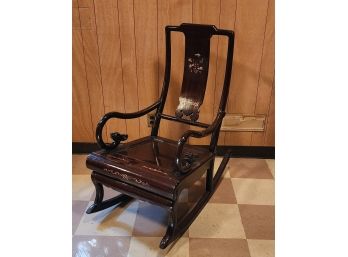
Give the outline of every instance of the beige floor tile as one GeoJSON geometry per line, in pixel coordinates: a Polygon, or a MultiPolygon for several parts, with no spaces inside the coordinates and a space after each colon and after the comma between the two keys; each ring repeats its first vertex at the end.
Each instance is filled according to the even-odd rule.
{"type": "Polygon", "coordinates": [[[231,177],[234,178],[252,178],[265,179],[269,179],[273,178],[273,177],[265,159],[240,158],[231,158],[229,161],[230,168],[229,171],[231,177]]]}
{"type": "Polygon", "coordinates": [[[189,239],[186,237],[181,237],[178,241],[173,244],[169,245],[166,249],[163,250],[158,247],[162,238],[160,237],[132,237],[128,254],[128,257],[160,257],[164,256],[169,257],[189,257],[189,239]]]}
{"type": "Polygon", "coordinates": [[[74,174],[89,175],[91,174],[91,170],[89,170],[86,166],[86,162],[87,154],[83,154],[79,155],[75,154],[76,155],[72,155],[72,173],[74,174]]]}
{"type": "Polygon", "coordinates": [[[268,205],[274,205],[274,179],[249,179],[235,178],[231,178],[237,201],[238,204],[245,204],[268,205]]]}
{"type": "Polygon", "coordinates": [[[226,204],[208,203],[196,219],[192,224],[189,229],[189,237],[192,238],[245,238],[245,235],[238,208],[236,204],[226,204]]]}
{"type": "Polygon", "coordinates": [[[211,203],[230,203],[234,204],[237,203],[231,180],[227,178],[223,178],[217,188],[213,195],[209,201],[211,203]]]}
{"type": "Polygon", "coordinates": [[[275,236],[275,225],[274,220],[275,214],[275,210],[274,206],[262,205],[238,205],[244,228],[247,240],[248,239],[274,240],[275,236]]]}
{"type": "Polygon", "coordinates": [[[79,257],[109,257],[113,256],[122,257],[126,257],[129,249],[130,237],[120,237],[98,236],[74,236],[72,240],[72,256],[79,257]]]}
{"type": "Polygon", "coordinates": [[[266,159],[266,162],[274,178],[275,178],[275,160],[273,159],[266,159]]]}
{"type": "MultiPolygon", "coordinates": [[[[131,236],[132,234],[137,211],[139,202],[137,201],[133,201],[128,204],[122,207],[111,207],[102,211],[96,213],[90,214],[85,214],[82,219],[74,235],[93,235],[116,236],[131,236]]],[[[93,202],[88,203],[92,204],[93,202]]]]}
{"type": "Polygon", "coordinates": [[[204,238],[190,238],[189,241],[190,257],[250,257],[247,241],[244,239],[226,239],[208,238],[210,239],[204,238]]]}
{"type": "Polygon", "coordinates": [[[75,200],[81,200],[90,201],[92,195],[95,189],[94,185],[93,184],[89,175],[72,175],[72,199],[75,200]]]}
{"type": "Polygon", "coordinates": [[[274,257],[275,255],[275,241],[273,240],[258,240],[248,239],[248,244],[251,257],[274,257]]]}
{"type": "Polygon", "coordinates": [[[72,201],[72,233],[74,234],[75,231],[80,222],[80,221],[83,216],[89,202],[87,201],[72,201]]]}
{"type": "MultiPolygon", "coordinates": [[[[216,157],[215,159],[214,166],[214,170],[213,174],[215,175],[219,166],[221,163],[223,158],[221,157],[216,157]]],[[[230,178],[230,167],[229,163],[228,163],[225,169],[223,176],[225,178],[230,178]]]]}

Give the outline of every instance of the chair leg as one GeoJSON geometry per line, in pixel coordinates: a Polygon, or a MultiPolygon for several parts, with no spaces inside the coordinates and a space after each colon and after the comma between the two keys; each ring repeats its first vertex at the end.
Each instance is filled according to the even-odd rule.
{"type": "Polygon", "coordinates": [[[95,179],[94,172],[93,172],[91,176],[91,178],[96,190],[96,194],[94,202],[87,210],[86,213],[89,214],[103,210],[117,204],[124,204],[128,202],[134,198],[124,194],[121,194],[113,198],[103,201],[104,196],[104,192],[103,185],[95,179]]]}
{"type": "Polygon", "coordinates": [[[209,167],[207,171],[206,182],[206,190],[210,192],[211,191],[213,190],[213,178],[214,162],[214,158],[211,162],[209,167]]]}
{"type": "Polygon", "coordinates": [[[231,152],[228,152],[224,157],[215,175],[212,180],[212,184],[213,192],[215,191],[217,187],[219,182],[221,182],[221,178],[229,161],[230,155],[231,157],[231,152]]]}
{"type": "Polygon", "coordinates": [[[170,243],[176,239],[177,223],[177,209],[175,205],[174,207],[170,207],[169,211],[168,226],[166,232],[166,233],[162,239],[159,246],[161,249],[165,249],[170,243]]]}

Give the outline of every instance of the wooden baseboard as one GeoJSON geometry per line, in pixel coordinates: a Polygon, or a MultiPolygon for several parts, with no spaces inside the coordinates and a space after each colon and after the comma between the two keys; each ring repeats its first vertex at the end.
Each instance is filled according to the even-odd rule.
{"type": "MultiPolygon", "coordinates": [[[[256,158],[271,159],[275,159],[275,147],[253,146],[217,146],[217,155],[222,156],[228,151],[232,151],[232,157],[237,158],[256,158]]],[[[96,143],[82,143],[72,142],[72,154],[87,154],[100,149],[96,143]]],[[[207,145],[203,147],[208,147],[207,145]]]]}

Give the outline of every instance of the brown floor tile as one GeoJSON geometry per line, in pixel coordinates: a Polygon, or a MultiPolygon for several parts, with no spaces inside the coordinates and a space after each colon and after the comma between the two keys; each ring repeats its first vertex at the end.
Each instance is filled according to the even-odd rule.
{"type": "Polygon", "coordinates": [[[130,237],[93,236],[74,236],[72,240],[72,256],[76,256],[105,257],[126,257],[128,253],[130,242],[130,237]]]}
{"type": "Polygon", "coordinates": [[[247,239],[257,239],[274,240],[275,236],[275,223],[274,219],[275,215],[275,210],[274,206],[262,205],[238,205],[244,228],[245,233],[247,239]]]}
{"type": "Polygon", "coordinates": [[[91,174],[91,170],[89,170],[86,166],[86,161],[87,155],[83,154],[84,155],[78,155],[74,154],[76,155],[72,155],[72,173],[76,175],[77,174],[83,175],[87,175],[91,174]]]}
{"type": "Polygon", "coordinates": [[[229,170],[231,178],[250,178],[269,179],[273,178],[272,174],[268,166],[266,161],[263,159],[240,158],[231,158],[229,161],[229,166],[230,166],[229,170]]]}
{"type": "Polygon", "coordinates": [[[192,257],[246,257],[250,257],[247,241],[244,239],[231,239],[201,238],[189,238],[189,256],[192,257]]]}
{"type": "Polygon", "coordinates": [[[227,178],[223,178],[217,188],[210,200],[209,202],[212,203],[233,203],[231,204],[237,203],[231,180],[227,178]]]}
{"type": "Polygon", "coordinates": [[[75,200],[77,201],[72,201],[72,233],[74,234],[78,225],[79,225],[81,219],[84,214],[84,213],[89,202],[87,201],[81,201],[75,200]]]}

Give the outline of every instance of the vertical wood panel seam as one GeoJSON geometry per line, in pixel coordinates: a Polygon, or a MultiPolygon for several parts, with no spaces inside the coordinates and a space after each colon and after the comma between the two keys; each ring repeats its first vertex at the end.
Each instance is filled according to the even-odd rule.
{"type": "Polygon", "coordinates": [[[193,21],[194,19],[193,20],[194,14],[194,10],[193,12],[194,6],[194,0],[192,0],[191,3],[191,23],[193,23],[193,21]]]}
{"type": "MultiPolygon", "coordinates": [[[[216,72],[215,77],[214,90],[213,90],[214,92],[214,97],[215,95],[216,95],[216,91],[217,77],[218,77],[217,74],[218,62],[219,50],[220,36],[218,36],[217,39],[216,57],[216,72]]],[[[216,115],[215,112],[216,101],[215,96],[214,98],[213,111],[213,120],[215,116],[216,115]]],[[[220,29],[221,19],[221,0],[220,0],[220,4],[219,17],[219,26],[218,26],[220,29]]]]}
{"type": "MultiPolygon", "coordinates": [[[[219,57],[219,52],[220,36],[218,36],[217,39],[217,43],[216,60],[216,70],[215,79],[214,92],[213,96],[214,95],[213,113],[212,117],[213,119],[212,122],[217,114],[215,113],[216,99],[215,97],[216,93],[217,76],[218,61],[219,57]]],[[[221,29],[221,1],[223,0],[220,0],[219,21],[219,29],[221,29]]],[[[225,136],[223,139],[223,146],[225,143],[225,136]]],[[[219,138],[221,138],[221,133],[219,133],[219,138]]],[[[220,96],[220,101],[221,99],[221,94],[220,96]]],[[[222,92],[221,93],[222,95],[222,92]]]]}
{"type": "Polygon", "coordinates": [[[86,66],[85,49],[84,42],[82,33],[81,22],[79,9],[78,8],[78,13],[80,26],[80,30],[79,32],[81,36],[82,48],[83,57],[84,63],[84,67],[86,83],[87,88],[88,100],[89,110],[92,134],[93,135],[94,135],[93,130],[93,126],[92,115],[91,106],[90,95],[88,83],[87,72],[86,66]]]}
{"type": "MultiPolygon", "coordinates": [[[[133,13],[133,28],[134,42],[135,60],[135,69],[137,85],[137,101],[138,105],[137,109],[138,111],[140,107],[139,102],[139,85],[138,76],[137,57],[137,52],[136,47],[137,49],[136,39],[136,35],[135,28],[136,24],[135,15],[135,10],[134,12],[135,7],[134,0],[133,1],[133,7],[132,5],[133,13]]],[[[137,118],[138,122],[138,126],[139,136],[139,138],[141,134],[140,131],[140,118],[137,118]]]]}
{"type": "Polygon", "coordinates": [[[235,10],[235,14],[234,17],[235,15],[234,26],[234,31],[236,27],[237,15],[238,1],[239,0],[235,0],[236,6],[235,10]]]}
{"type": "MultiPolygon", "coordinates": [[[[96,18],[95,4],[95,0],[93,0],[93,5],[94,19],[96,30],[96,37],[98,53],[99,64],[99,68],[101,83],[101,90],[102,94],[103,110],[105,114],[106,112],[104,97],[103,81],[101,67],[100,49],[99,44],[98,30],[96,18]]],[[[105,126],[106,136],[108,133],[107,126],[105,126]]]]}
{"type": "MultiPolygon", "coordinates": [[[[120,67],[121,67],[122,82],[123,94],[123,102],[124,112],[126,112],[125,107],[126,107],[125,100],[125,96],[124,81],[123,74],[122,57],[122,49],[121,45],[122,43],[120,37],[120,26],[119,11],[118,0],[116,1],[117,15],[118,20],[119,36],[119,48],[121,63],[120,67]]],[[[126,133],[128,133],[127,122],[124,120],[126,131],[126,133]]],[[[114,21],[114,16],[113,19],[114,21]]]]}
{"type": "Polygon", "coordinates": [[[157,40],[156,44],[157,56],[157,92],[157,97],[156,101],[160,96],[160,92],[159,94],[160,86],[160,85],[159,76],[160,76],[159,71],[160,58],[159,55],[159,49],[158,44],[159,40],[158,36],[159,31],[158,26],[159,26],[158,19],[158,0],[156,0],[156,30],[157,40]]]}
{"type": "MultiPolygon", "coordinates": [[[[215,77],[214,90],[214,95],[215,97],[216,85],[216,81],[218,76],[217,75],[218,62],[219,48],[220,36],[217,37],[218,42],[217,40],[216,55],[216,65],[215,63],[216,67],[215,77]]],[[[220,0],[219,13],[219,27],[220,29],[221,19],[221,0],[220,0]]],[[[214,102],[213,111],[214,113],[215,101],[216,100],[214,97],[214,102]]],[[[213,113],[213,119],[215,115],[213,113]]]]}
{"type": "Polygon", "coordinates": [[[261,73],[261,69],[263,62],[264,53],[265,43],[265,37],[267,25],[268,18],[269,12],[268,14],[269,8],[269,2],[272,0],[268,0],[268,4],[267,8],[265,24],[263,40],[262,47],[261,55],[261,59],[259,68],[258,83],[256,97],[255,97],[254,114],[255,114],[257,102],[258,95],[259,91],[260,81],[261,73]]]}
{"type": "MultiPolygon", "coordinates": [[[[235,0],[236,5],[235,12],[234,18],[235,16],[233,28],[234,32],[236,31],[237,14],[238,4],[238,0],[235,0]]],[[[229,102],[230,99],[228,97],[227,106],[226,104],[227,114],[228,112],[230,103],[229,102]]],[[[231,91],[231,86],[233,86],[232,82],[232,78],[231,79],[230,82],[230,87],[229,96],[231,91]]],[[[232,71],[231,78],[233,73],[233,63],[232,65],[232,71]]],[[[229,133],[231,133],[230,131],[229,133]]],[[[235,36],[236,38],[236,35],[235,36]]]]}
{"type": "MultiPolygon", "coordinates": [[[[258,81],[256,94],[255,98],[254,111],[253,110],[254,115],[255,115],[257,103],[258,96],[259,92],[260,82],[261,74],[261,70],[263,62],[264,53],[265,45],[265,38],[267,26],[268,17],[269,13],[268,14],[269,8],[269,4],[270,0],[268,0],[267,5],[266,19],[265,20],[264,31],[262,47],[261,54],[261,58],[259,68],[258,81]]],[[[253,144],[252,143],[253,136],[255,132],[253,132],[250,138],[250,141],[249,145],[253,144]]]]}
{"type": "MultiPolygon", "coordinates": [[[[236,5],[234,17],[233,30],[235,34],[236,29],[237,15],[238,4],[238,0],[235,0],[235,7],[236,5]]],[[[232,70],[230,83],[229,87],[230,87],[229,91],[227,104],[226,108],[228,113],[230,103],[229,102],[230,99],[229,98],[231,90],[232,85],[233,86],[232,82],[233,66],[233,62],[232,65],[232,70]]],[[[227,138],[226,140],[227,135],[232,133],[234,132],[225,132],[224,143],[225,146],[227,138]]],[[[236,33],[235,35],[233,43],[234,44],[233,47],[234,48],[235,42],[236,33]]],[[[234,55],[234,50],[233,48],[233,57],[234,55]]]]}
{"type": "Polygon", "coordinates": [[[266,133],[268,128],[269,114],[271,108],[272,96],[274,92],[274,86],[275,88],[274,81],[274,77],[276,76],[273,76],[272,91],[271,89],[270,99],[267,112],[267,119],[266,118],[265,122],[267,121],[266,126],[265,124],[265,129],[263,137],[263,145],[265,145],[266,137],[266,133]]]}
{"type": "MultiPolygon", "coordinates": [[[[237,14],[238,4],[238,0],[235,0],[235,5],[236,5],[234,17],[235,17],[233,27],[234,32],[236,32],[237,14]]],[[[230,84],[229,97],[231,93],[231,87],[233,87],[232,79],[233,73],[233,66],[235,58],[234,60],[233,58],[232,69],[230,84]]],[[[228,135],[229,136],[233,137],[233,132],[225,132],[224,143],[226,146],[226,141],[229,141],[226,139],[228,135]]],[[[227,106],[226,104],[227,112],[228,114],[229,112],[230,100],[228,97],[227,106]]],[[[235,38],[238,37],[239,36],[235,34],[235,38]]],[[[234,48],[235,46],[235,39],[234,40],[234,48]]],[[[235,56],[235,54],[232,55],[235,56]]]]}

